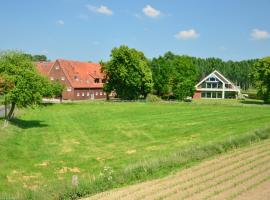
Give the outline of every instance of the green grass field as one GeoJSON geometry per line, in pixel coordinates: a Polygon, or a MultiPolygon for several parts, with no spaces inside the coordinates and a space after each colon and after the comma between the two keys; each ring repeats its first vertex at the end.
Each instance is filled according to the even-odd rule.
{"type": "MultiPolygon", "coordinates": [[[[91,179],[99,175],[105,166],[111,166],[115,172],[121,170],[128,165],[150,158],[156,158],[195,144],[202,144],[221,141],[237,135],[243,135],[254,130],[268,126],[270,119],[270,106],[243,104],[233,101],[220,102],[198,101],[194,103],[114,103],[98,102],[72,103],[54,105],[48,105],[40,108],[24,110],[20,110],[10,126],[4,129],[0,129],[0,193],[7,195],[11,194],[18,195],[27,189],[47,191],[52,196],[58,193],[58,187],[51,187],[64,183],[70,183],[72,175],[77,174],[80,180],[91,179]]],[[[0,123],[2,127],[3,119],[0,123]]]]}

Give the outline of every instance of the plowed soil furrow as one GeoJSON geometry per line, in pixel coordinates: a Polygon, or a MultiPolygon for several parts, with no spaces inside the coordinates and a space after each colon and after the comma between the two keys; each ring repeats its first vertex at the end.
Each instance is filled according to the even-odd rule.
{"type": "Polygon", "coordinates": [[[227,154],[205,162],[197,166],[185,169],[178,173],[164,178],[135,185],[102,193],[89,198],[86,200],[102,199],[106,200],[117,199],[233,199],[242,198],[246,192],[253,189],[253,193],[260,189],[260,184],[266,183],[270,182],[270,140],[269,140],[241,149],[239,149],[227,154]]]}
{"type": "Polygon", "coordinates": [[[249,190],[257,185],[261,184],[270,179],[270,168],[267,168],[246,178],[235,182],[229,187],[225,188],[222,192],[208,199],[235,199],[240,195],[245,192],[249,191],[249,190]]]}
{"type": "Polygon", "coordinates": [[[269,155],[269,151],[262,153],[259,157],[251,157],[246,159],[245,162],[241,162],[230,166],[225,166],[222,170],[214,171],[210,174],[207,176],[197,177],[197,178],[187,185],[181,186],[182,185],[178,185],[175,187],[168,187],[167,191],[163,190],[162,191],[155,194],[154,199],[158,198],[162,198],[167,197],[165,198],[169,199],[180,196],[183,198],[189,197],[191,194],[195,194],[199,192],[201,192],[210,188],[216,185],[217,184],[214,180],[218,180],[222,183],[227,181],[229,177],[236,176],[243,172],[250,169],[248,168],[253,165],[254,162],[258,162],[258,160],[262,160],[263,163],[268,162],[270,162],[270,160],[268,156],[269,155]],[[201,186],[201,188],[199,187],[197,186],[201,186]]]}
{"type": "Polygon", "coordinates": [[[174,176],[163,179],[161,181],[146,185],[145,186],[132,191],[128,195],[127,193],[115,198],[118,199],[123,199],[127,198],[138,199],[145,198],[143,197],[151,198],[151,195],[156,195],[162,189],[163,193],[166,193],[166,189],[169,189],[173,187],[177,187],[180,183],[181,185],[185,182],[184,187],[189,187],[194,183],[189,183],[192,181],[207,175],[212,174],[213,171],[217,172],[225,167],[229,167],[244,160],[251,158],[257,155],[266,151],[269,151],[270,147],[266,149],[262,147],[257,147],[253,149],[253,151],[251,155],[250,150],[246,152],[247,151],[232,153],[233,156],[226,156],[226,159],[222,158],[222,162],[214,162],[210,161],[208,165],[203,165],[199,167],[196,166],[195,171],[191,169],[186,169],[184,173],[179,173],[179,176],[174,176]],[[181,179],[178,178],[181,176],[181,179]]]}
{"type": "MultiPolygon", "coordinates": [[[[269,163],[269,165],[270,165],[270,160],[268,157],[268,159],[261,162],[255,165],[254,164],[247,167],[242,171],[237,170],[237,173],[228,176],[221,180],[217,179],[213,180],[211,184],[203,186],[202,188],[198,188],[196,192],[183,197],[182,199],[187,199],[191,198],[198,199],[206,199],[224,192],[230,190],[229,193],[235,187],[237,183],[241,184],[241,181],[246,181],[251,178],[253,178],[257,175],[264,172],[262,169],[270,170],[270,166],[268,166],[266,168],[265,165],[269,163]]],[[[172,199],[174,198],[169,198],[172,199]]]]}
{"type": "Polygon", "coordinates": [[[259,151],[255,151],[255,155],[246,155],[245,157],[241,157],[240,159],[237,157],[230,160],[231,161],[225,164],[227,165],[222,164],[217,167],[212,167],[214,166],[209,167],[206,172],[203,168],[202,172],[197,175],[192,173],[192,170],[190,173],[184,174],[182,175],[180,179],[179,180],[179,176],[167,180],[163,182],[157,186],[149,188],[148,189],[149,192],[141,191],[136,193],[136,194],[132,197],[136,199],[151,198],[152,196],[155,198],[160,198],[165,195],[171,193],[173,188],[177,188],[175,189],[177,190],[181,189],[184,190],[188,188],[192,188],[195,185],[201,184],[208,180],[208,179],[212,179],[213,173],[213,171],[217,177],[220,174],[228,173],[235,168],[237,168],[242,165],[240,161],[245,160],[245,163],[252,162],[255,158],[256,160],[257,155],[265,154],[269,154],[269,149],[264,149],[259,151]],[[160,188],[162,190],[162,194],[160,197],[160,188]],[[189,178],[184,178],[189,175],[189,178]],[[141,193],[141,197],[140,195],[139,193],[141,193]]]}
{"type": "Polygon", "coordinates": [[[265,178],[251,186],[247,188],[245,188],[241,191],[238,193],[231,196],[232,197],[227,199],[234,199],[237,197],[238,200],[254,199],[265,200],[269,200],[270,198],[270,177],[265,177],[265,178]]]}
{"type": "MultiPolygon", "coordinates": [[[[179,175],[182,174],[185,180],[181,180],[181,182],[185,182],[189,180],[205,174],[208,174],[214,171],[221,169],[225,164],[228,166],[235,161],[239,162],[251,156],[251,150],[253,155],[262,152],[266,151],[265,147],[270,145],[262,143],[261,145],[253,145],[248,148],[244,148],[240,151],[237,149],[230,153],[223,156],[218,160],[217,159],[205,161],[202,164],[189,169],[186,169],[184,173],[179,172],[179,175]]],[[[179,182],[179,177],[174,175],[163,179],[154,180],[150,182],[147,182],[137,185],[130,186],[129,193],[121,190],[120,191],[114,190],[109,192],[105,192],[95,196],[93,200],[99,199],[102,197],[110,196],[110,199],[124,199],[131,196],[135,200],[135,194],[133,197],[133,193],[136,193],[136,197],[137,196],[141,195],[138,193],[142,193],[144,197],[147,193],[152,193],[155,189],[159,188],[158,185],[162,185],[162,186],[166,185],[167,180],[170,184],[173,181],[179,182]]]]}

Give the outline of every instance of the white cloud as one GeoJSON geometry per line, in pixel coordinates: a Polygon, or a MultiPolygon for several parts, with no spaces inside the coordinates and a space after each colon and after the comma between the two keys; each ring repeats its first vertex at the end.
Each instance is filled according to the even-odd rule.
{"type": "Polygon", "coordinates": [[[195,31],[197,30],[191,29],[187,30],[179,31],[176,35],[175,33],[175,38],[178,39],[186,40],[187,39],[195,39],[199,37],[199,34],[195,31]]]}
{"type": "Polygon", "coordinates": [[[58,20],[56,23],[59,25],[63,26],[65,23],[63,20],[58,20]]]}
{"type": "Polygon", "coordinates": [[[110,16],[113,15],[113,11],[111,10],[106,6],[102,5],[99,7],[94,6],[90,5],[87,5],[88,10],[92,12],[98,13],[110,16]]]}
{"type": "Polygon", "coordinates": [[[253,40],[259,40],[266,39],[270,38],[270,36],[269,32],[268,32],[264,30],[257,29],[253,29],[251,33],[251,36],[253,40]]]}
{"type": "Polygon", "coordinates": [[[158,10],[149,5],[145,6],[142,10],[145,15],[149,17],[155,18],[161,15],[161,12],[158,10]]]}

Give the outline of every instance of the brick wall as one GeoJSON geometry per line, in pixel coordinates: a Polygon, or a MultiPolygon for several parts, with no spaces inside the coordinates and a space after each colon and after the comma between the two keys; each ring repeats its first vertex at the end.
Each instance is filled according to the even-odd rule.
{"type": "Polygon", "coordinates": [[[55,62],[55,63],[52,68],[48,75],[48,78],[52,81],[58,81],[64,85],[65,85],[65,87],[62,96],[63,94],[63,99],[73,99],[74,91],[74,90],[71,86],[71,85],[63,71],[58,62],[55,62]]]}
{"type": "Polygon", "coordinates": [[[92,89],[88,88],[82,89],[76,89],[75,87],[73,95],[74,96],[73,100],[79,100],[96,99],[105,99],[106,97],[106,93],[101,89],[92,89]]]}
{"type": "Polygon", "coordinates": [[[193,99],[200,99],[201,97],[201,92],[200,91],[196,91],[193,96],[193,99]]]}

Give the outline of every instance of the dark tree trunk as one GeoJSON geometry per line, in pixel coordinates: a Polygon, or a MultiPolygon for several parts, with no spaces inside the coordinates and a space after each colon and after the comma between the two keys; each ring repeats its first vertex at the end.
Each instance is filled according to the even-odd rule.
{"type": "Polygon", "coordinates": [[[106,100],[109,101],[110,99],[109,95],[106,91],[106,100]]]}
{"type": "Polygon", "coordinates": [[[12,117],[15,109],[15,105],[17,105],[13,102],[12,102],[10,110],[7,116],[7,119],[8,121],[11,120],[12,117]]]}
{"type": "Polygon", "coordinates": [[[7,106],[6,96],[5,99],[5,119],[7,119],[7,108],[8,104],[7,106]]]}
{"type": "Polygon", "coordinates": [[[60,96],[60,103],[62,103],[63,99],[62,93],[60,96]]]}

